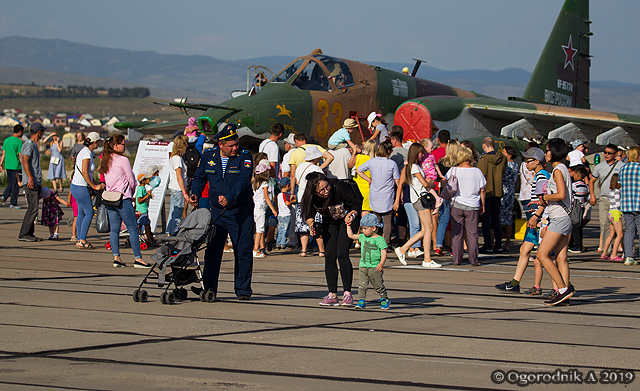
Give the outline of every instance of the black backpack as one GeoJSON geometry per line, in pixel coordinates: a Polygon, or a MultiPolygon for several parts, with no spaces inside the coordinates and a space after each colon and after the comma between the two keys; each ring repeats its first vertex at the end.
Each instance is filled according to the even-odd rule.
{"type": "Polygon", "coordinates": [[[342,182],[350,186],[353,193],[358,199],[361,205],[364,199],[364,198],[357,184],[354,179],[350,178],[346,179],[343,179],[339,181],[342,182]]]}
{"type": "Polygon", "coordinates": [[[182,157],[184,161],[187,168],[187,176],[190,178],[194,176],[198,167],[201,155],[199,151],[195,147],[195,142],[189,143],[187,148],[185,152],[182,157]]]}

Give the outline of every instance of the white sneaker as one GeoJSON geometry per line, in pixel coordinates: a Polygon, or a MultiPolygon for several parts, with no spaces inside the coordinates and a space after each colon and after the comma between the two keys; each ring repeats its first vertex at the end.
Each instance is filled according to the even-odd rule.
{"type": "Polygon", "coordinates": [[[411,249],[405,253],[406,258],[415,258],[417,257],[415,251],[411,249]]]}
{"type": "Polygon", "coordinates": [[[442,265],[432,260],[433,261],[428,262],[424,261],[422,263],[422,267],[427,268],[438,268],[442,267],[442,265]]]}
{"type": "Polygon", "coordinates": [[[360,243],[358,242],[355,243],[355,248],[358,249],[361,247],[360,243]]]}
{"type": "Polygon", "coordinates": [[[418,248],[416,248],[414,252],[416,258],[421,256],[424,255],[424,252],[418,248]]]}
{"type": "Polygon", "coordinates": [[[401,252],[399,247],[396,247],[394,251],[398,258],[398,259],[402,265],[407,265],[406,259],[406,255],[402,253],[401,252]]]}
{"type": "Polygon", "coordinates": [[[252,251],[253,255],[253,258],[264,258],[266,257],[265,254],[260,251],[252,251]]]}

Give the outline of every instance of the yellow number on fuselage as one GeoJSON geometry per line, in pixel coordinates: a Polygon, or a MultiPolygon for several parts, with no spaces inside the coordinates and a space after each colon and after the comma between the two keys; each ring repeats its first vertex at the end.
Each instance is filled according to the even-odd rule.
{"type": "Polygon", "coordinates": [[[319,137],[323,138],[327,136],[329,126],[328,123],[327,118],[329,114],[329,105],[327,101],[323,99],[319,99],[317,104],[318,110],[321,114],[320,123],[316,125],[316,131],[319,137]]]}
{"type": "Polygon", "coordinates": [[[329,103],[324,99],[318,99],[317,109],[320,113],[320,123],[316,124],[316,132],[320,138],[325,138],[329,133],[334,133],[338,129],[342,127],[342,123],[341,125],[343,110],[342,105],[338,102],[334,102],[331,107],[331,111],[329,111],[329,103]],[[337,127],[329,126],[328,118],[329,114],[334,114],[335,116],[334,122],[337,127]]]}

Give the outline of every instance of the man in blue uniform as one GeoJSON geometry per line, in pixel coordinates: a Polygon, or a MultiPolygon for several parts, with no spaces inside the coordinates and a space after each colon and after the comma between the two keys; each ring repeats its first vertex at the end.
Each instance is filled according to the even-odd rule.
{"type": "Polygon", "coordinates": [[[217,220],[215,224],[215,235],[205,251],[205,263],[203,273],[204,290],[212,290],[217,296],[218,281],[224,246],[228,233],[233,244],[235,261],[234,268],[234,287],[237,297],[241,300],[248,300],[252,294],[251,283],[253,260],[252,252],[253,240],[253,211],[254,207],[251,180],[253,170],[252,157],[249,151],[240,148],[236,125],[228,124],[213,138],[218,140],[217,146],[203,152],[198,168],[193,178],[191,203],[197,204],[207,181],[209,182],[209,200],[212,221],[217,220]]]}

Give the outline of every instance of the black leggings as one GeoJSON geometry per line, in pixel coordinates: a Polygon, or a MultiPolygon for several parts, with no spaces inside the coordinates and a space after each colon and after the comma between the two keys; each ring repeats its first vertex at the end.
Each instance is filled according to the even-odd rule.
{"type": "MultiPolygon", "coordinates": [[[[346,228],[346,224],[343,220],[340,224],[332,223],[324,223],[324,229],[323,236],[325,248],[325,274],[329,292],[337,293],[338,273],[337,260],[339,264],[344,291],[351,291],[353,278],[353,268],[349,256],[349,252],[352,241],[347,235],[346,228]]],[[[358,232],[359,225],[359,221],[355,220],[351,225],[352,229],[354,233],[358,232]]],[[[325,221],[331,219],[325,217],[325,221]]]]}

